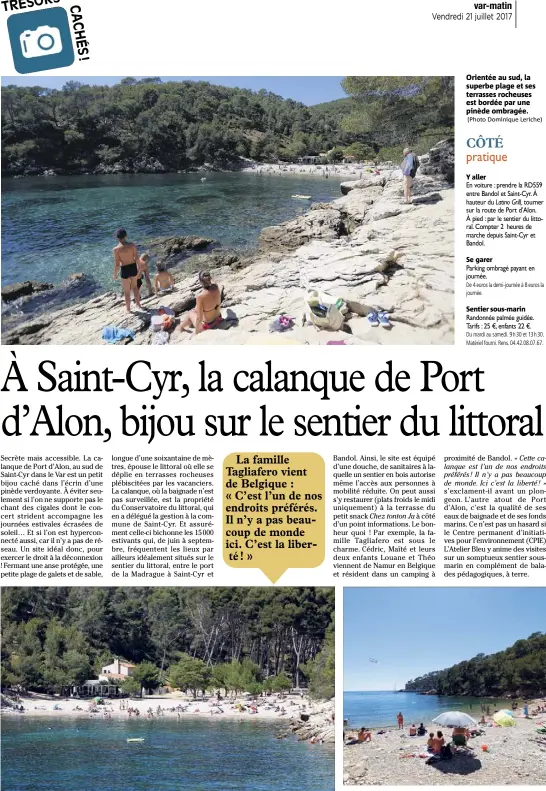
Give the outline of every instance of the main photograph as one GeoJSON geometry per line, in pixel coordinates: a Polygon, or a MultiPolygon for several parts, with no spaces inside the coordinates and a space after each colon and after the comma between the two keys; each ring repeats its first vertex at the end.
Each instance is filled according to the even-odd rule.
{"type": "Polygon", "coordinates": [[[247,77],[85,78],[82,83],[55,77],[9,77],[2,80],[2,343],[7,344],[366,344],[453,344],[454,296],[454,80],[448,76],[369,77],[247,77]]]}
{"type": "Polygon", "coordinates": [[[222,588],[150,587],[84,588],[12,587],[2,589],[2,788],[6,791],[34,791],[39,788],[73,791],[78,788],[106,791],[188,788],[192,791],[334,791],[334,588],[222,588]]]}

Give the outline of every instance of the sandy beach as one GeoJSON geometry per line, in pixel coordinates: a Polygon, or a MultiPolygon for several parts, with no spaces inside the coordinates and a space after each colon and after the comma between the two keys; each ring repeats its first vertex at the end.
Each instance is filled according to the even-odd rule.
{"type": "MultiPolygon", "coordinates": [[[[402,730],[384,728],[379,736],[374,728],[371,741],[344,746],[344,784],[350,785],[543,785],[546,781],[546,736],[537,733],[537,729],[546,724],[546,712],[528,719],[518,715],[515,727],[501,727],[494,725],[488,716],[486,726],[479,726],[483,733],[469,740],[468,748],[457,748],[452,760],[444,760],[427,766],[426,760],[430,757],[426,751],[427,737],[409,737],[407,722],[402,730]]],[[[438,730],[438,726],[425,721],[427,731],[438,730]]],[[[443,732],[447,742],[452,730],[444,727],[443,732]]],[[[529,707],[532,711],[536,704],[544,705],[544,701],[536,701],[529,707]]],[[[353,731],[347,731],[346,737],[353,735],[353,731]]]]}
{"type": "Polygon", "coordinates": [[[181,693],[173,693],[161,695],[115,699],[104,698],[102,703],[97,705],[93,700],[50,696],[35,693],[21,696],[18,700],[17,706],[23,706],[24,711],[19,711],[7,706],[1,706],[3,715],[18,717],[82,717],[98,719],[125,719],[136,717],[141,719],[152,718],[188,719],[193,717],[244,720],[251,719],[272,720],[289,723],[295,720],[301,721],[300,714],[309,715],[309,722],[318,728],[332,724],[331,715],[334,709],[334,701],[316,702],[297,695],[287,695],[281,700],[275,694],[260,698],[256,701],[244,696],[219,700],[214,697],[196,700],[181,693]],[[139,710],[139,715],[134,714],[134,710],[139,710]]]}
{"type": "Polygon", "coordinates": [[[286,163],[264,164],[256,163],[252,165],[242,168],[241,172],[269,176],[288,176],[292,174],[303,174],[309,176],[327,177],[338,178],[353,178],[358,179],[366,175],[379,172],[383,173],[394,169],[392,163],[388,166],[380,164],[377,168],[372,164],[368,163],[360,164],[332,164],[322,165],[297,163],[297,164],[286,163]]]}

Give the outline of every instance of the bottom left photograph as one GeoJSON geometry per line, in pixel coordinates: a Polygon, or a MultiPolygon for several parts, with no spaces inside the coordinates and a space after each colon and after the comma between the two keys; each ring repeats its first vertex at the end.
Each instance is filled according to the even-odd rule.
{"type": "Polygon", "coordinates": [[[2,659],[1,674],[2,746],[2,788],[6,791],[36,791],[37,787],[66,791],[87,787],[96,791],[171,791],[175,787],[198,791],[334,791],[335,588],[109,587],[93,588],[4,587],[1,592],[2,659]]]}

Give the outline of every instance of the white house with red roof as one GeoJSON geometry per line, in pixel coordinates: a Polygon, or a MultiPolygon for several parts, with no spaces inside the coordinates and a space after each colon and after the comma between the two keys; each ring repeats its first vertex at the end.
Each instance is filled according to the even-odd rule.
{"type": "Polygon", "coordinates": [[[99,675],[99,680],[103,681],[117,680],[121,681],[132,675],[136,666],[135,664],[118,659],[120,658],[116,658],[109,665],[103,666],[100,674],[99,675]]]}

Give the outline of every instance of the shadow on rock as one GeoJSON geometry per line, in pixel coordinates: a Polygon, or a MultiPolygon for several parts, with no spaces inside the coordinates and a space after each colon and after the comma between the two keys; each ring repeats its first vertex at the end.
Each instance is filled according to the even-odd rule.
{"type": "Polygon", "coordinates": [[[469,775],[481,769],[482,765],[481,761],[472,755],[464,754],[455,754],[451,760],[443,760],[430,764],[432,767],[445,774],[469,775]]]}
{"type": "Polygon", "coordinates": [[[239,320],[237,316],[234,311],[230,308],[226,309],[228,310],[222,311],[223,315],[223,319],[222,323],[218,327],[218,329],[223,330],[227,330],[232,328],[238,326],[239,320]]]}
{"type": "Polygon", "coordinates": [[[412,200],[412,205],[432,204],[436,204],[442,200],[442,196],[437,192],[419,195],[415,195],[412,200]]]}

